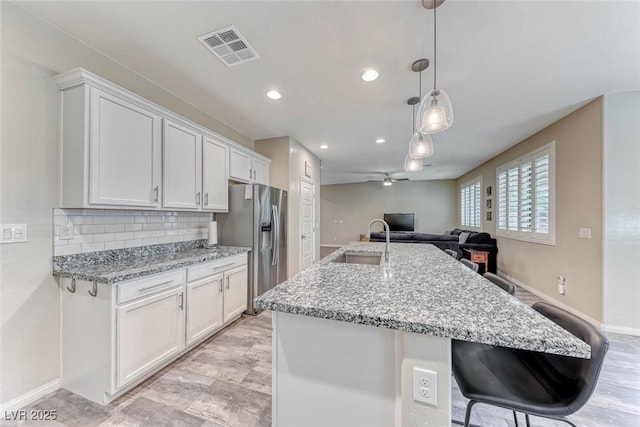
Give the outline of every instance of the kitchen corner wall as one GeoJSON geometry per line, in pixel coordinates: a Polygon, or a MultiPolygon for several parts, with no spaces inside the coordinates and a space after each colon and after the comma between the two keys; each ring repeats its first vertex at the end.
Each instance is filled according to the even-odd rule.
{"type": "Polygon", "coordinates": [[[311,180],[315,186],[314,253],[314,262],[319,259],[320,249],[320,196],[321,164],[320,160],[295,139],[288,136],[255,141],[255,151],[271,158],[270,171],[270,185],[287,190],[288,196],[287,250],[288,254],[288,276],[291,277],[300,271],[300,244],[301,240],[300,221],[300,178],[311,180]],[[311,177],[305,177],[305,164],[309,164],[311,168],[311,177]]]}
{"type": "Polygon", "coordinates": [[[610,332],[627,333],[640,336],[640,315],[637,310],[640,299],[640,272],[636,264],[640,258],[640,193],[637,186],[640,181],[640,169],[637,164],[640,157],[640,91],[605,95],[604,106],[604,250],[603,258],[604,279],[604,323],[610,332]]]}
{"type": "Polygon", "coordinates": [[[60,95],[50,76],[78,67],[82,67],[252,149],[253,141],[139,75],[21,9],[18,4],[2,0],[0,4],[1,34],[1,82],[0,223],[26,223],[28,227],[28,242],[0,245],[0,407],[14,409],[26,404],[41,393],[54,390],[59,384],[60,361],[59,330],[59,289],[51,274],[53,249],[52,209],[58,207],[59,193],[59,175],[60,95]]]}
{"type": "Polygon", "coordinates": [[[496,168],[512,160],[552,141],[556,141],[555,167],[556,177],[556,246],[551,246],[498,237],[498,274],[509,276],[541,293],[586,315],[598,322],[602,322],[602,218],[603,202],[602,179],[602,104],[602,98],[598,98],[512,147],[458,179],[458,186],[481,174],[483,183],[481,208],[482,230],[496,236],[496,208],[495,204],[496,168]],[[493,221],[485,221],[486,186],[493,186],[493,221]],[[566,276],[566,295],[560,295],[557,291],[557,275],[566,276]],[[579,238],[580,227],[592,228],[592,239],[579,238]]]}

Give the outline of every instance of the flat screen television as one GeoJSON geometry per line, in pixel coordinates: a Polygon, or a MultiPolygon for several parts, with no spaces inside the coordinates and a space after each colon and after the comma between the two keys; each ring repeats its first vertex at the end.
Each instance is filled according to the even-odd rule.
{"type": "Polygon", "coordinates": [[[389,225],[390,231],[414,231],[414,213],[384,213],[384,221],[389,225]]]}

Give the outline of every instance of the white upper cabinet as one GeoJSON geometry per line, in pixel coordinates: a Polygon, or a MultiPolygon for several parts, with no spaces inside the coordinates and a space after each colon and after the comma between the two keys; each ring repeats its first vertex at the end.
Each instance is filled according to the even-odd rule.
{"type": "Polygon", "coordinates": [[[187,128],[165,119],[164,123],[163,160],[164,171],[163,178],[163,206],[167,208],[199,209],[202,203],[202,135],[187,128]]]}
{"type": "Polygon", "coordinates": [[[230,170],[229,177],[237,181],[251,183],[269,184],[269,161],[253,155],[247,151],[235,148],[231,148],[229,158],[230,170]]]}
{"type": "Polygon", "coordinates": [[[223,142],[205,136],[202,146],[202,184],[203,200],[202,209],[206,210],[228,212],[228,157],[228,146],[223,142]]]}
{"type": "Polygon", "coordinates": [[[242,147],[133,93],[119,87],[83,69],[75,69],[52,78],[61,92],[62,103],[61,206],[67,208],[160,209],[228,212],[228,178],[242,182],[257,182],[269,184],[269,159],[242,147]]]}
{"type": "Polygon", "coordinates": [[[254,158],[252,162],[253,182],[268,185],[269,183],[269,164],[266,162],[256,158],[254,158]]]}
{"type": "Polygon", "coordinates": [[[92,87],[91,91],[90,140],[90,180],[89,203],[99,204],[154,207],[158,205],[160,173],[160,117],[119,98],[112,96],[92,87]]]}
{"type": "Polygon", "coordinates": [[[247,152],[235,148],[231,148],[230,153],[229,172],[230,178],[244,182],[251,182],[252,174],[251,157],[247,152]]]}

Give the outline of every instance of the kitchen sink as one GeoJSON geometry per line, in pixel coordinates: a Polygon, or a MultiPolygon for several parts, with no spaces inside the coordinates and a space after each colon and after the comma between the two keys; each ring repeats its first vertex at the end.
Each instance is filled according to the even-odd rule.
{"type": "Polygon", "coordinates": [[[369,255],[350,253],[347,252],[342,254],[332,261],[339,263],[356,264],[360,264],[377,265],[381,264],[382,254],[369,255]]]}

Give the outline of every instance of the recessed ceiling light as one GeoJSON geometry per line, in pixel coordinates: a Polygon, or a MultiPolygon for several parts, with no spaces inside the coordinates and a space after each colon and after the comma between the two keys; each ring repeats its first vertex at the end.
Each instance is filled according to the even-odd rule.
{"type": "Polygon", "coordinates": [[[327,149],[328,147],[328,145],[324,144],[323,144],[319,147],[322,149],[327,149]]]}
{"type": "Polygon", "coordinates": [[[271,99],[276,100],[280,99],[282,96],[278,91],[274,90],[269,90],[271,91],[267,92],[267,96],[271,99]]]}
{"type": "Polygon", "coordinates": [[[386,142],[387,141],[383,138],[379,138],[374,141],[378,144],[381,144],[386,142]]]}
{"type": "Polygon", "coordinates": [[[372,68],[368,68],[363,71],[361,75],[361,79],[366,82],[374,81],[378,78],[379,74],[376,70],[372,68]]]}

